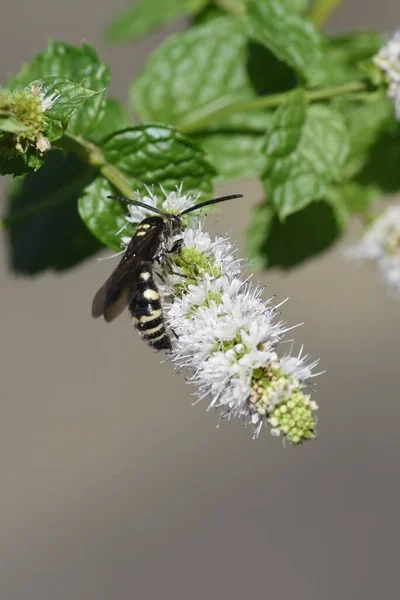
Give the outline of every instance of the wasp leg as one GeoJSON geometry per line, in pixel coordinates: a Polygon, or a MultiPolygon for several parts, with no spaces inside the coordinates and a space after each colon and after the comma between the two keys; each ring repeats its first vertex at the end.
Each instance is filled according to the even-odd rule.
{"type": "Polygon", "coordinates": [[[197,281],[197,278],[194,276],[181,273],[179,273],[175,271],[171,270],[169,273],[180,277],[190,279],[194,281],[197,281]]]}
{"type": "Polygon", "coordinates": [[[197,281],[196,277],[182,273],[181,273],[174,271],[171,262],[167,259],[164,266],[166,272],[170,275],[175,275],[183,278],[190,279],[197,281]]]}

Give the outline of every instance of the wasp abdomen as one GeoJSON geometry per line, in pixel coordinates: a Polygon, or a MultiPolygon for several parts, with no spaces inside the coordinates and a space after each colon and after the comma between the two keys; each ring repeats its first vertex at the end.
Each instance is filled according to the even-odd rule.
{"type": "Polygon", "coordinates": [[[136,321],[135,326],[142,338],[148,342],[150,346],[158,350],[165,349],[171,349],[171,341],[166,331],[164,322],[161,302],[159,293],[154,280],[151,263],[145,263],[137,276],[136,289],[135,297],[129,307],[132,315],[136,321]]]}

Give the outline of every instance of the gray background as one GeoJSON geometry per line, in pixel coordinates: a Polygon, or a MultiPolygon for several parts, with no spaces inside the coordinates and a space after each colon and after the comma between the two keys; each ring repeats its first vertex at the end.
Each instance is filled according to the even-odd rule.
{"type": "MultiPolygon", "coordinates": [[[[283,318],[306,323],[295,335],[329,372],[317,380],[320,409],[319,440],[299,448],[286,448],[265,432],[256,443],[241,425],[225,422],[216,430],[216,414],[205,412],[205,404],[191,407],[190,388],[137,339],[126,314],[111,327],[91,320],[88,310],[93,295],[112,267],[112,263],[92,260],[61,277],[51,273],[32,279],[17,278],[7,272],[7,256],[3,247],[0,263],[1,290],[0,545],[0,600],[104,600],[114,598],[232,599],[256,597],[338,600],[398,597],[399,525],[399,304],[385,297],[369,267],[358,269],[342,260],[337,249],[286,275],[276,273],[261,276],[271,294],[290,299],[283,309],[283,318]]],[[[103,25],[126,4],[123,0],[14,0],[3,5],[0,26],[0,81],[40,50],[50,35],[77,44],[84,38],[93,43],[112,68],[112,92],[122,98],[149,51],[163,38],[160,33],[134,47],[110,48],[100,39],[103,25]]],[[[330,29],[345,30],[357,25],[390,30],[400,23],[400,6],[396,0],[348,0],[331,22],[330,29]]],[[[261,191],[254,182],[238,182],[217,191],[245,193],[245,201],[226,204],[216,227],[221,233],[234,226],[243,248],[243,231],[261,191]]]]}

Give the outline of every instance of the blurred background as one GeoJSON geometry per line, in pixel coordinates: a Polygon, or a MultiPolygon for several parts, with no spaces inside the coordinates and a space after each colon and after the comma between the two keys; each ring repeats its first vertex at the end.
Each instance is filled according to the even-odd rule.
{"type": "MultiPolygon", "coordinates": [[[[374,268],[359,268],[342,260],[338,247],[293,272],[260,274],[269,295],[276,294],[278,302],[289,295],[281,316],[295,323],[305,321],[295,336],[328,372],[319,378],[316,398],[320,405],[319,439],[298,448],[285,448],[265,430],[256,443],[241,425],[226,421],[216,430],[217,414],[205,412],[206,403],[191,406],[191,388],[138,339],[126,314],[110,327],[89,317],[92,297],[116,263],[93,259],[62,276],[49,273],[32,279],[13,276],[8,270],[5,244],[0,247],[1,383],[0,434],[0,600],[104,600],[119,598],[203,600],[208,597],[235,600],[251,597],[308,600],[395,598],[398,587],[400,482],[399,477],[399,348],[399,304],[376,285],[374,268]]],[[[128,86],[150,52],[172,28],[132,46],[110,47],[101,38],[105,24],[126,5],[126,1],[70,0],[14,0],[3,5],[0,26],[0,82],[44,48],[49,36],[78,45],[84,38],[94,45],[112,72],[111,93],[126,100],[128,86]]],[[[329,25],[330,31],[345,31],[357,26],[390,31],[400,24],[399,0],[346,0],[329,25]]],[[[238,182],[218,188],[218,193],[244,192],[246,200],[227,204],[218,219],[210,217],[213,230],[223,233],[233,227],[244,251],[244,229],[262,192],[254,182],[238,182]]]]}

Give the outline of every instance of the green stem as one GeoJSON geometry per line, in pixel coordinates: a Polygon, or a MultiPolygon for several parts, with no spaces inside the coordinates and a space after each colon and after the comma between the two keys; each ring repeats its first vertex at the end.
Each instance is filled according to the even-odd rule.
{"type": "MultiPolygon", "coordinates": [[[[215,121],[220,120],[234,113],[263,108],[275,108],[285,103],[290,92],[263,96],[252,99],[228,103],[224,106],[209,105],[191,114],[189,119],[182,122],[179,128],[182,133],[189,134],[198,133],[206,128],[215,121]]],[[[329,99],[338,96],[367,90],[365,83],[357,81],[325,89],[306,91],[305,93],[306,101],[311,102],[329,99]]]]}
{"type": "Polygon", "coordinates": [[[65,134],[62,138],[56,141],[53,145],[69,151],[77,155],[83,161],[99,171],[123,196],[130,198],[135,195],[134,191],[129,183],[115,166],[107,162],[103,153],[99,147],[80,136],[74,136],[70,134],[65,134]]]}
{"type": "Polygon", "coordinates": [[[343,1],[344,0],[316,0],[313,6],[308,15],[308,17],[313,23],[316,27],[321,28],[343,1]]]}

